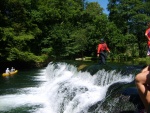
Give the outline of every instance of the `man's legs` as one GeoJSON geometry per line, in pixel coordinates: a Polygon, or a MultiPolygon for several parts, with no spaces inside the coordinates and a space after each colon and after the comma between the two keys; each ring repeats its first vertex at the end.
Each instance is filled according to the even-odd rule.
{"type": "Polygon", "coordinates": [[[101,52],[100,55],[100,59],[102,64],[105,64],[106,62],[106,57],[107,57],[105,52],[101,52]]]}

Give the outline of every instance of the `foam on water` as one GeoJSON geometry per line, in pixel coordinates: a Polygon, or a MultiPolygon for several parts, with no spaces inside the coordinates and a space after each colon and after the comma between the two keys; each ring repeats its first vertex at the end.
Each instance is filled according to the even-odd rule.
{"type": "Polygon", "coordinates": [[[28,106],[37,105],[41,105],[41,107],[34,108],[34,112],[37,113],[69,113],[87,113],[89,107],[101,100],[104,99],[109,86],[117,82],[131,82],[133,79],[133,75],[123,76],[119,73],[116,73],[116,71],[112,71],[108,72],[104,70],[99,70],[96,74],[92,76],[89,72],[85,72],[77,71],[77,68],[71,65],[64,63],[59,63],[55,64],[51,63],[46,67],[47,68],[40,71],[37,76],[34,77],[34,80],[43,81],[43,83],[38,87],[29,87],[21,89],[21,93],[17,94],[7,95],[0,96],[0,111],[8,111],[12,109],[14,109],[18,107],[28,105],[28,106]]]}

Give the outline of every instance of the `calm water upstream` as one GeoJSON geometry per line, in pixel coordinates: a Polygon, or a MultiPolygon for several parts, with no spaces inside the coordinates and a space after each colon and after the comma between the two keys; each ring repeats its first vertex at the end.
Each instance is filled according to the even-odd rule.
{"type": "Polygon", "coordinates": [[[122,113],[127,113],[127,111],[135,110],[132,103],[125,101],[121,97],[121,92],[123,88],[134,86],[132,83],[134,79],[136,73],[137,73],[141,70],[141,66],[130,66],[113,64],[103,66],[95,65],[92,66],[83,71],[77,71],[77,67],[66,63],[50,63],[46,68],[24,71],[19,71],[16,75],[7,77],[0,77],[0,113],[122,113]]]}

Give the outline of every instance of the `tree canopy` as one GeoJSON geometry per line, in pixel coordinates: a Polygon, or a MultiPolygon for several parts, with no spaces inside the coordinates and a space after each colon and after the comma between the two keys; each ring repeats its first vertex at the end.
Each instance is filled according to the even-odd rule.
{"type": "Polygon", "coordinates": [[[104,38],[114,56],[113,57],[125,56],[130,57],[145,57],[147,47],[146,42],[146,38],[144,37],[144,33],[147,27],[146,23],[150,20],[150,10],[149,12],[150,1],[140,0],[109,0],[108,9],[110,13],[107,15],[103,13],[103,9],[99,3],[95,2],[88,2],[84,0],[1,0],[0,5],[0,61],[20,61],[31,62],[29,61],[41,62],[45,60],[50,58],[55,59],[73,59],[77,57],[92,56],[92,57],[96,56],[97,46],[100,40],[100,38],[104,38]]]}

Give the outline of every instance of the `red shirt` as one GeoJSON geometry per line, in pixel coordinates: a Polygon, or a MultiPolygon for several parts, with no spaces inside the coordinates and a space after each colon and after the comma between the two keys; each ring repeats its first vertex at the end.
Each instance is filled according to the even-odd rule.
{"type": "Polygon", "coordinates": [[[105,50],[107,51],[110,51],[109,48],[108,48],[106,43],[100,43],[98,46],[97,53],[101,53],[100,52],[105,50]]]}
{"type": "Polygon", "coordinates": [[[150,28],[148,28],[145,33],[145,35],[149,40],[150,38],[150,28]]]}

